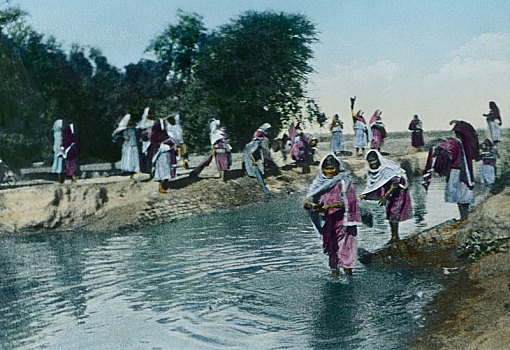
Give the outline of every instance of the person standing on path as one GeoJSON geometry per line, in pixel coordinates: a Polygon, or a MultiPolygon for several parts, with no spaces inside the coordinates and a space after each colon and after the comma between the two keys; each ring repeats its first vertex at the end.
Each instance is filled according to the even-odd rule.
{"type": "Polygon", "coordinates": [[[493,142],[489,139],[485,139],[481,146],[481,151],[480,156],[482,163],[480,170],[480,175],[481,181],[491,192],[493,191],[496,179],[496,158],[493,147],[493,142]]]}
{"type": "Polygon", "coordinates": [[[151,135],[151,142],[149,152],[152,156],[152,162],[154,169],[154,181],[159,182],[158,192],[162,194],[169,194],[168,186],[170,180],[176,176],[176,170],[174,166],[176,163],[176,158],[174,146],[176,142],[166,133],[165,119],[158,119],[152,128],[151,135]]]}
{"type": "Polygon", "coordinates": [[[63,132],[62,142],[64,150],[65,166],[64,175],[70,178],[74,184],[76,181],[75,174],[78,168],[77,161],[79,154],[79,145],[76,127],[74,123],[70,123],[64,127],[63,132]]]}
{"type": "Polygon", "coordinates": [[[60,184],[64,183],[64,173],[63,175],[64,170],[65,162],[63,142],[62,138],[63,134],[63,126],[64,124],[62,119],[59,119],[54,122],[53,129],[53,136],[54,140],[53,147],[54,157],[51,170],[51,173],[56,173],[58,177],[58,180],[60,184]]]}
{"type": "Polygon", "coordinates": [[[122,143],[121,168],[124,173],[130,175],[129,182],[134,183],[135,181],[134,174],[140,170],[140,164],[137,141],[136,138],[136,133],[133,121],[130,114],[126,114],[121,120],[118,126],[113,133],[112,137],[114,141],[121,141],[122,143]]]}
{"type": "Polygon", "coordinates": [[[220,173],[220,178],[224,181],[226,180],[225,173],[230,169],[231,163],[231,153],[230,155],[231,148],[228,143],[225,129],[221,127],[221,123],[218,119],[213,119],[210,124],[210,141],[212,149],[210,155],[203,161],[190,173],[190,177],[197,177],[204,168],[210,164],[213,158],[215,158],[217,168],[220,173]]]}
{"type": "Polygon", "coordinates": [[[498,145],[502,138],[502,134],[501,127],[502,124],[500,112],[498,107],[494,101],[490,101],[489,106],[490,112],[482,115],[486,117],[486,119],[490,133],[490,137],[493,144],[495,154],[498,155],[498,145]]]}
{"type": "Polygon", "coordinates": [[[361,155],[363,155],[368,142],[371,141],[372,136],[371,133],[371,129],[367,127],[367,123],[363,116],[363,112],[360,110],[356,113],[354,113],[354,104],[357,97],[353,97],[351,100],[351,114],[353,119],[354,141],[355,153],[355,157],[360,156],[360,148],[361,150],[361,155]]]}
{"type": "Polygon", "coordinates": [[[343,123],[340,119],[338,114],[334,114],[330,127],[330,130],[332,134],[332,150],[334,155],[338,156],[344,151],[343,128],[343,123]]]}
{"type": "Polygon", "coordinates": [[[372,138],[370,147],[373,149],[377,149],[380,153],[382,147],[384,143],[384,140],[386,136],[386,132],[384,124],[382,121],[381,116],[382,112],[380,110],[376,110],[373,115],[369,123],[370,128],[372,133],[372,138]]]}
{"type": "Polygon", "coordinates": [[[424,144],[423,132],[422,123],[418,116],[419,115],[414,115],[414,116],[408,127],[408,130],[412,131],[411,140],[412,147],[416,148],[418,149],[425,145],[424,144]]]}
{"type": "Polygon", "coordinates": [[[168,135],[176,142],[176,154],[179,154],[182,159],[183,163],[183,168],[188,169],[189,167],[188,162],[188,158],[187,147],[183,139],[183,133],[182,128],[180,122],[180,116],[178,114],[169,116],[166,124],[167,130],[168,135]]]}

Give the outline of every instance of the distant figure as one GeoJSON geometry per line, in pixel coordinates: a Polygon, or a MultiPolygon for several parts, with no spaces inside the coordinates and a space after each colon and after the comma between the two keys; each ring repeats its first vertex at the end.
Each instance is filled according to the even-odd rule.
{"type": "Polygon", "coordinates": [[[480,170],[480,175],[481,181],[491,192],[493,191],[496,178],[496,158],[494,150],[492,141],[489,139],[485,139],[481,146],[481,151],[480,156],[482,163],[480,170]]]}
{"type": "Polygon", "coordinates": [[[183,140],[183,135],[182,128],[180,122],[180,116],[177,114],[168,118],[167,128],[167,132],[172,139],[176,142],[176,150],[182,159],[183,163],[183,168],[188,169],[189,167],[188,162],[188,158],[187,147],[183,140]]]}
{"type": "Polygon", "coordinates": [[[63,119],[59,119],[54,122],[53,129],[53,134],[54,142],[53,147],[54,157],[52,166],[51,173],[57,173],[59,183],[64,183],[64,166],[65,162],[64,149],[62,140],[63,130],[63,119]]]}
{"type": "Polygon", "coordinates": [[[360,110],[356,113],[354,113],[354,104],[356,97],[351,98],[351,112],[353,120],[354,140],[354,146],[356,151],[355,153],[355,157],[360,156],[360,148],[361,150],[361,155],[363,155],[368,142],[371,141],[372,137],[371,133],[371,129],[367,127],[367,123],[363,116],[363,112],[360,110]]]}
{"type": "Polygon", "coordinates": [[[423,133],[422,123],[417,114],[413,118],[409,125],[408,130],[412,131],[411,139],[412,143],[412,147],[417,148],[424,146],[424,142],[423,133]]]}
{"type": "Polygon", "coordinates": [[[340,119],[338,114],[334,114],[330,127],[330,130],[332,134],[332,150],[334,155],[339,156],[344,150],[343,127],[343,123],[340,119]]]}
{"type": "Polygon", "coordinates": [[[468,216],[469,206],[474,203],[474,185],[473,166],[472,162],[479,159],[478,136],[474,128],[469,123],[462,121],[453,121],[449,124],[455,124],[452,130],[455,134],[455,138],[449,138],[442,142],[437,146],[429,150],[428,158],[423,175],[423,187],[427,190],[432,178],[432,171],[435,171],[438,175],[446,177],[447,183],[445,191],[445,202],[458,204],[461,220],[465,220],[468,216]]]}
{"type": "Polygon", "coordinates": [[[245,171],[248,176],[256,178],[261,188],[266,195],[270,195],[272,194],[266,186],[263,179],[263,175],[265,174],[264,160],[263,149],[262,143],[260,139],[255,139],[248,143],[245,147],[243,153],[243,162],[245,171]]]}
{"type": "Polygon", "coordinates": [[[296,163],[296,165],[302,166],[302,174],[310,173],[310,166],[313,161],[313,157],[314,151],[311,149],[317,146],[317,140],[312,138],[311,136],[305,134],[302,129],[299,122],[295,127],[295,131],[290,130],[289,133],[294,136],[292,138],[293,145],[291,151],[291,157],[296,163]]]}
{"type": "Polygon", "coordinates": [[[330,153],[322,160],[319,174],[310,187],[302,207],[310,212],[310,217],[316,231],[322,236],[324,252],[329,255],[329,265],[332,271],[332,277],[336,277],[340,273],[339,266],[343,268],[346,274],[351,274],[356,262],[356,244],[357,226],[361,226],[360,212],[355,191],[351,179],[350,173],[345,170],[340,160],[330,153]]]}
{"type": "Polygon", "coordinates": [[[64,175],[71,178],[73,183],[76,182],[75,174],[78,167],[77,162],[78,157],[79,153],[79,145],[77,133],[76,128],[74,123],[71,123],[64,127],[63,134],[63,146],[64,150],[65,166],[64,175]]]}
{"type": "Polygon", "coordinates": [[[252,138],[252,140],[260,140],[261,147],[264,158],[264,166],[266,170],[274,170],[278,169],[278,168],[272,158],[270,151],[269,129],[271,128],[271,124],[267,123],[264,123],[257,129],[252,138]]]}
{"type": "Polygon", "coordinates": [[[386,132],[384,124],[381,118],[382,111],[376,110],[373,115],[369,123],[372,134],[371,148],[380,151],[381,147],[383,146],[384,140],[386,136],[386,132]]]}
{"type": "Polygon", "coordinates": [[[154,180],[159,183],[159,193],[164,194],[169,193],[168,186],[169,181],[176,176],[176,169],[172,166],[176,164],[176,158],[174,146],[175,142],[166,132],[165,120],[161,119],[156,121],[151,132],[151,141],[149,153],[152,154],[152,162],[154,169],[154,180]]]}
{"type": "Polygon", "coordinates": [[[146,107],[143,114],[141,119],[136,128],[137,134],[138,145],[140,165],[140,171],[143,173],[150,174],[152,177],[152,156],[149,151],[151,136],[152,128],[155,124],[154,117],[154,111],[150,107],[146,107]]]}
{"type": "Polygon", "coordinates": [[[286,134],[288,133],[283,133],[282,137],[280,141],[280,149],[282,156],[283,160],[286,161],[288,152],[291,150],[292,144],[288,135],[286,134]]]}
{"type": "Polygon", "coordinates": [[[392,244],[400,239],[398,230],[399,222],[406,221],[412,217],[412,208],[410,195],[407,190],[408,186],[408,180],[405,171],[396,163],[383,157],[377,150],[370,150],[367,154],[366,159],[369,165],[367,185],[360,195],[360,200],[378,200],[379,205],[386,206],[386,217],[389,222],[391,230],[391,238],[388,244],[392,244]]]}
{"type": "Polygon", "coordinates": [[[225,129],[221,125],[220,120],[213,119],[210,124],[210,141],[212,149],[210,155],[203,161],[190,173],[190,177],[197,177],[204,168],[210,164],[213,158],[216,158],[216,164],[217,168],[220,173],[220,178],[224,181],[226,180],[225,173],[230,169],[231,163],[231,147],[228,143],[225,129]]]}
{"type": "Polygon", "coordinates": [[[502,137],[501,124],[502,124],[500,112],[498,107],[494,101],[490,101],[489,104],[490,111],[486,114],[483,114],[486,118],[487,123],[489,128],[491,139],[495,147],[501,141],[502,137]]]}
{"type": "Polygon", "coordinates": [[[140,165],[138,149],[136,137],[136,133],[132,119],[130,114],[126,114],[121,120],[118,126],[112,134],[112,138],[116,141],[122,142],[121,168],[123,172],[130,175],[130,182],[136,182],[134,177],[135,173],[139,171],[140,165]]]}
{"type": "Polygon", "coordinates": [[[270,157],[269,140],[267,136],[268,131],[271,126],[269,123],[265,123],[254,133],[252,141],[245,146],[243,153],[243,164],[247,175],[256,178],[261,188],[266,195],[272,195],[271,191],[268,189],[263,180],[263,176],[267,171],[269,167],[273,167],[274,163],[270,157]]]}

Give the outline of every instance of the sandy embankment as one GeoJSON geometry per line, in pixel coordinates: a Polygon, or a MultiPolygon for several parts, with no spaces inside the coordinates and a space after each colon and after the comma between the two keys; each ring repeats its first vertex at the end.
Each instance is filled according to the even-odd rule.
{"type": "MultiPolygon", "coordinates": [[[[76,183],[67,182],[61,185],[57,183],[0,190],[0,233],[28,234],[42,230],[81,228],[87,230],[115,231],[150,224],[157,224],[203,213],[235,208],[272,199],[264,195],[255,179],[244,176],[241,171],[240,156],[227,182],[220,181],[212,166],[204,172],[205,176],[197,181],[191,181],[183,171],[171,184],[171,193],[163,196],[157,192],[157,184],[149,180],[142,174],[139,181],[132,185],[127,181],[127,177],[117,176],[80,180],[76,183]]],[[[277,197],[305,191],[318,172],[315,165],[309,174],[301,174],[301,168],[291,168],[283,166],[280,174],[271,175],[265,180],[268,187],[277,197]]],[[[421,152],[394,157],[412,174],[418,172],[419,166],[425,160],[426,152],[421,152]]],[[[366,162],[361,158],[345,157],[350,169],[358,183],[364,182],[366,162]]],[[[284,165],[283,161],[277,153],[273,155],[279,165],[284,165]]],[[[318,159],[328,151],[319,149],[318,159]]]]}

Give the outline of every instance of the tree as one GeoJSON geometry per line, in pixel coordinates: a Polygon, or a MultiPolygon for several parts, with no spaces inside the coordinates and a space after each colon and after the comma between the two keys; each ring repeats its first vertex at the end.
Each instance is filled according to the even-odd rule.
{"type": "Polygon", "coordinates": [[[303,15],[281,13],[248,11],[232,22],[221,27],[210,39],[204,51],[200,56],[197,64],[195,77],[203,82],[208,104],[217,110],[223,123],[231,133],[234,146],[241,147],[248,141],[256,128],[264,122],[270,122],[277,131],[286,122],[292,119],[302,119],[301,111],[307,99],[304,88],[308,80],[307,75],[313,72],[309,62],[313,55],[311,45],[317,41],[315,26],[303,15]]]}
{"type": "Polygon", "coordinates": [[[159,62],[166,64],[169,70],[179,75],[179,79],[187,80],[192,74],[193,66],[206,37],[205,30],[202,21],[202,16],[195,13],[186,13],[180,10],[177,12],[178,24],[176,25],[170,24],[166,30],[155,38],[146,49],[147,52],[153,52],[159,62]]]}

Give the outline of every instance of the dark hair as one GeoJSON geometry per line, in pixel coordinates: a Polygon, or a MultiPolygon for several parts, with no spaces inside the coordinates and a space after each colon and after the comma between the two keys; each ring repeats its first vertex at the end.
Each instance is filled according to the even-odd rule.
{"type": "Polygon", "coordinates": [[[322,165],[321,169],[323,170],[327,167],[329,166],[333,166],[335,169],[336,173],[339,173],[340,171],[340,164],[338,160],[332,155],[328,155],[324,160],[322,163],[322,165]]]}

